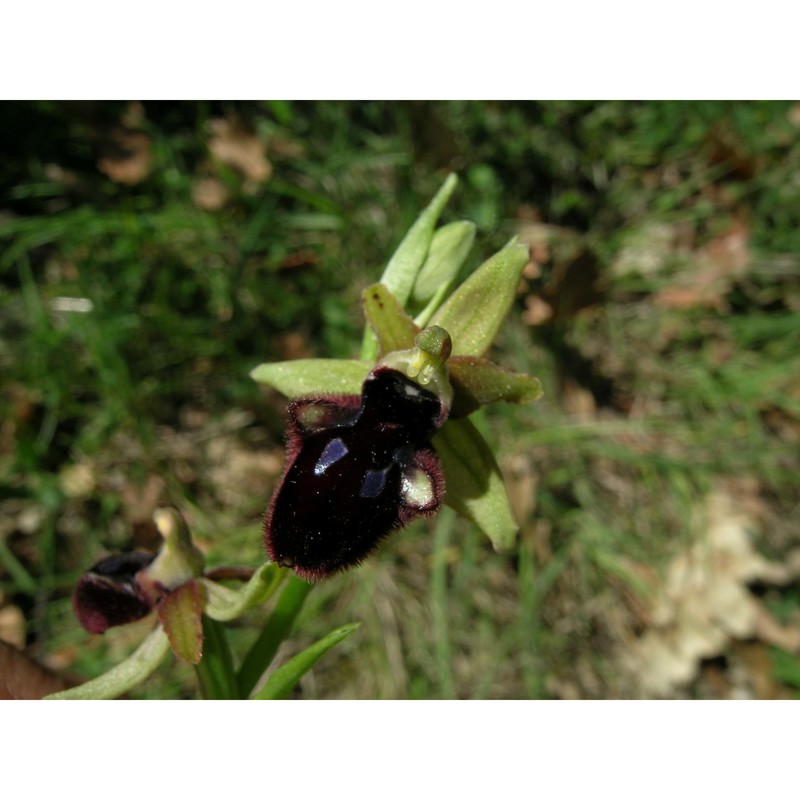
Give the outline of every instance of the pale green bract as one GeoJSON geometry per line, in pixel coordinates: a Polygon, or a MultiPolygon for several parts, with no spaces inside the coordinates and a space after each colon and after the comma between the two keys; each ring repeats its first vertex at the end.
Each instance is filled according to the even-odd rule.
{"type": "Polygon", "coordinates": [[[444,469],[447,488],[445,502],[461,515],[471,520],[490,540],[497,552],[506,552],[512,548],[518,531],[518,526],[511,509],[504,480],[490,447],[468,418],[448,422],[432,439],[444,469]]]}
{"type": "MultiPolygon", "coordinates": [[[[411,294],[417,276],[424,263],[430,248],[436,224],[444,208],[459,182],[456,174],[450,174],[431,202],[421,213],[406,235],[389,261],[379,281],[388,288],[397,299],[401,306],[405,306],[411,294]]],[[[361,358],[365,360],[374,360],[377,354],[377,343],[373,331],[366,329],[362,343],[361,358]]]]}
{"type": "Polygon", "coordinates": [[[373,365],[369,362],[331,359],[299,359],[297,360],[262,364],[252,370],[250,374],[255,381],[270,386],[288,398],[292,399],[304,396],[326,394],[359,394],[363,382],[373,365]]]}
{"type": "Polygon", "coordinates": [[[443,226],[435,231],[426,259],[416,277],[411,298],[414,303],[422,305],[428,302],[443,284],[450,285],[455,279],[469,254],[475,239],[476,227],[474,223],[467,221],[456,221],[443,226]]]}

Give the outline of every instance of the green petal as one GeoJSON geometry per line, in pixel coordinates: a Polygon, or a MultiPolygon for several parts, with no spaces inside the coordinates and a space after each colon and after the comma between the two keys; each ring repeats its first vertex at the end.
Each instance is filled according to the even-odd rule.
{"type": "Polygon", "coordinates": [[[284,699],[289,696],[292,690],[302,676],[330,649],[349,635],[359,627],[360,623],[352,623],[336,629],[291,659],[272,674],[262,689],[252,699],[265,700],[284,699]]]}
{"type": "Polygon", "coordinates": [[[102,675],[79,686],[47,696],[45,699],[73,699],[77,700],[96,699],[111,699],[121,696],[144,681],[153,673],[170,651],[169,640],[160,624],[147,636],[137,650],[124,661],[102,675]]]}
{"type": "Polygon", "coordinates": [[[417,276],[413,288],[412,299],[418,308],[429,302],[443,285],[449,286],[456,278],[467,257],[475,239],[476,227],[474,223],[466,221],[457,221],[441,227],[434,233],[427,257],[417,276]]]}
{"type": "Polygon", "coordinates": [[[168,593],[160,600],[157,606],[158,617],[169,640],[172,650],[179,659],[191,664],[198,664],[202,657],[203,647],[202,618],[202,592],[196,581],[192,580],[168,593]]]}
{"type": "Polygon", "coordinates": [[[419,330],[412,319],[407,315],[400,304],[387,287],[382,284],[378,283],[367,288],[362,294],[362,301],[366,318],[377,338],[380,356],[392,351],[408,349],[414,346],[414,340],[419,330]]]}
{"type": "Polygon", "coordinates": [[[473,412],[483,405],[501,401],[518,404],[532,402],[539,399],[543,393],[540,381],[536,378],[523,373],[517,373],[507,370],[488,360],[469,356],[455,356],[448,361],[449,375],[455,394],[451,417],[463,417],[473,412]]]}
{"type": "Polygon", "coordinates": [[[339,359],[299,359],[297,360],[262,364],[252,370],[250,376],[256,381],[272,387],[290,399],[312,395],[330,394],[334,395],[349,394],[360,394],[363,382],[373,365],[369,362],[339,359]]]}
{"type": "Polygon", "coordinates": [[[494,340],[514,301],[522,272],[529,258],[528,247],[513,241],[479,267],[464,283],[460,285],[430,320],[430,324],[441,326],[450,333],[453,343],[453,355],[481,356],[488,350],[494,340]]]}
{"type": "MultiPolygon", "coordinates": [[[[410,296],[416,277],[427,256],[431,243],[435,226],[446,204],[457,186],[458,179],[455,174],[451,174],[430,203],[421,213],[395,251],[379,281],[389,289],[401,305],[405,306],[410,296]]],[[[377,354],[377,342],[371,330],[366,330],[362,344],[361,357],[365,360],[374,360],[377,354]]]]}
{"type": "Polygon", "coordinates": [[[251,608],[268,600],[279,586],[285,576],[286,572],[273,563],[266,563],[261,566],[241,589],[237,591],[205,578],[200,579],[208,597],[205,612],[210,617],[219,621],[229,621],[237,618],[251,608]]]}
{"type": "Polygon", "coordinates": [[[504,482],[497,463],[489,446],[469,419],[449,420],[432,440],[444,468],[446,489],[445,502],[461,515],[469,519],[488,536],[496,550],[500,552],[509,550],[515,542],[518,527],[513,515],[504,482]]]}

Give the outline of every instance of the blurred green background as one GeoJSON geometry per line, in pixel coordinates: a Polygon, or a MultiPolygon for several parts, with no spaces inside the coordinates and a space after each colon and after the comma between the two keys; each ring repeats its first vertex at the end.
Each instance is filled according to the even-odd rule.
{"type": "MultiPolygon", "coordinates": [[[[187,517],[210,565],[258,563],[263,557],[260,519],[282,465],[284,400],[251,382],[247,372],[259,362],[309,356],[353,357],[360,338],[359,292],[376,278],[405,231],[451,170],[463,179],[442,220],[471,219],[480,230],[470,270],[516,233],[533,252],[513,315],[492,353],[493,360],[542,378],[546,398],[531,407],[496,407],[476,420],[497,451],[521,527],[518,551],[501,557],[470,525],[445,514],[399,532],[361,568],[316,586],[283,659],[337,625],[359,619],[359,631],[327,655],[302,682],[298,696],[312,698],[794,697],[800,687],[800,104],[788,102],[413,102],[3,103],[0,131],[0,637],[51,667],[82,678],[99,674],[136,646],[148,622],[93,637],[78,628],[69,597],[77,576],[108,551],[155,546],[152,509],[174,503],[187,517]]],[[[193,671],[173,662],[133,696],[192,697],[193,671]]],[[[266,612],[256,609],[233,629],[234,646],[251,642],[266,612]]]]}

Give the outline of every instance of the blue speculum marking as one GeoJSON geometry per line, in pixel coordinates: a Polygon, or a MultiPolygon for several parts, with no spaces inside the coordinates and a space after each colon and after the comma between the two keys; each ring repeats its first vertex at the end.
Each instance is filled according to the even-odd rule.
{"type": "Polygon", "coordinates": [[[324,474],[327,469],[342,458],[348,453],[348,449],[341,438],[336,438],[328,442],[314,468],[314,474],[318,476],[324,474]]]}
{"type": "Polygon", "coordinates": [[[367,470],[366,475],[360,490],[360,496],[365,498],[370,497],[376,497],[381,494],[384,488],[387,474],[389,467],[379,470],[367,470]]]}

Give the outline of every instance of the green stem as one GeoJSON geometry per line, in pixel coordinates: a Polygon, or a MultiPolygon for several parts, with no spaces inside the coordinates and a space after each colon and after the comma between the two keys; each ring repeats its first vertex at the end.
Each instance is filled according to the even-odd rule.
{"type": "Polygon", "coordinates": [[[237,677],[232,655],[225,630],[222,624],[204,615],[202,619],[203,627],[203,657],[195,669],[198,679],[202,696],[206,699],[238,699],[237,677]]]}
{"type": "Polygon", "coordinates": [[[305,600],[313,585],[305,582],[292,575],[283,590],[269,619],[247,654],[238,675],[238,683],[239,697],[248,698],[274,657],[281,643],[287,636],[305,600]]]}
{"type": "Polygon", "coordinates": [[[134,653],[104,674],[79,686],[49,695],[44,699],[111,699],[121,696],[141,683],[154,672],[170,651],[169,640],[160,624],[147,636],[134,653]]]}

